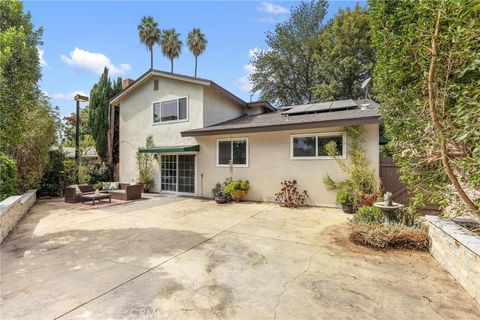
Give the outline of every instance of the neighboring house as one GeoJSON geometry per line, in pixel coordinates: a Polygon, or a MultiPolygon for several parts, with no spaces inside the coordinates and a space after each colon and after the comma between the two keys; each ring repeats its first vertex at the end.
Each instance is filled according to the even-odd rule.
{"type": "Polygon", "coordinates": [[[298,181],[299,189],[308,191],[312,205],[335,206],[335,192],[327,190],[322,180],[327,172],[333,179],[342,179],[346,176],[338,167],[335,160],[327,156],[323,147],[324,143],[335,140],[343,157],[348,160],[345,127],[352,125],[361,125],[365,127],[364,148],[371,166],[379,173],[379,122],[378,105],[370,100],[347,100],[288,107],[278,111],[267,102],[246,102],[209,80],[151,70],[135,81],[129,79],[124,81],[124,90],[111,100],[110,115],[109,149],[110,161],[114,169],[116,180],[127,182],[138,179],[136,153],[138,149],[156,154],[154,191],[205,197],[211,197],[211,190],[217,182],[222,182],[231,175],[236,179],[249,179],[251,188],[246,199],[260,201],[273,201],[281,187],[280,182],[294,179],[298,181]],[[145,141],[149,134],[154,137],[155,148],[145,149],[145,141]],[[231,159],[233,169],[228,165],[231,159]]]}
{"type": "MultiPolygon", "coordinates": [[[[84,162],[91,164],[99,163],[101,162],[99,157],[96,151],[95,147],[86,147],[80,155],[84,162]]],[[[75,147],[62,147],[63,152],[64,151],[66,158],[74,159],[75,157],[75,147]]],[[[51,150],[57,150],[60,148],[58,147],[51,147],[50,151],[51,150]]]]}

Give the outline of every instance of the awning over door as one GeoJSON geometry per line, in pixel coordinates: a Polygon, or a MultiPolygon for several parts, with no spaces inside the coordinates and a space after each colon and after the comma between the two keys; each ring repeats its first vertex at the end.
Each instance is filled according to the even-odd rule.
{"type": "Polygon", "coordinates": [[[193,152],[198,152],[201,146],[197,145],[191,145],[189,146],[157,146],[149,148],[145,148],[139,149],[140,154],[141,153],[172,153],[193,152]]]}

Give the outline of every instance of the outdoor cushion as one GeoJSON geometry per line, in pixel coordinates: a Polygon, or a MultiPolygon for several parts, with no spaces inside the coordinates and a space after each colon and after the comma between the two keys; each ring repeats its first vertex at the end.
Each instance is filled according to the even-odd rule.
{"type": "Polygon", "coordinates": [[[117,182],[102,182],[103,191],[104,190],[118,190],[119,188],[119,183],[117,182]]]}

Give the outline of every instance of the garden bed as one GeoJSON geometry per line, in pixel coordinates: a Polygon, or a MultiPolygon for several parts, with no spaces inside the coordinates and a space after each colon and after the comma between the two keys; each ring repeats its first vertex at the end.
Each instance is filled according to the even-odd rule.
{"type": "Polygon", "coordinates": [[[431,242],[430,251],[432,255],[465,289],[479,304],[480,302],[480,237],[452,220],[443,219],[437,216],[426,216],[431,242]]]}

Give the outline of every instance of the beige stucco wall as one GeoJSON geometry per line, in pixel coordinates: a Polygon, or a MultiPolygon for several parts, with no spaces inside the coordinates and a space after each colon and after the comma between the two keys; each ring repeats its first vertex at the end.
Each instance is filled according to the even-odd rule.
{"type": "Polygon", "coordinates": [[[216,90],[209,87],[204,87],[204,114],[203,118],[204,122],[204,126],[208,126],[239,117],[243,114],[244,110],[239,104],[221,94],[216,90]]]}
{"type": "MultiPolygon", "coordinates": [[[[301,190],[306,190],[310,195],[311,204],[319,206],[335,206],[335,191],[328,191],[323,182],[323,178],[327,172],[335,180],[340,180],[346,177],[338,167],[335,160],[316,159],[312,160],[290,160],[290,136],[294,134],[330,132],[340,132],[345,128],[330,128],[274,132],[208,137],[196,137],[200,145],[200,152],[198,158],[198,170],[197,174],[198,196],[211,197],[211,190],[217,182],[223,182],[229,175],[229,168],[216,167],[216,140],[220,138],[239,137],[249,137],[249,166],[245,168],[234,168],[233,173],[234,179],[249,179],[251,186],[246,199],[260,201],[273,201],[275,193],[280,190],[280,181],[296,179],[301,190]]],[[[379,173],[379,139],[378,124],[365,126],[365,138],[364,147],[372,167],[379,173]]]]}
{"type": "MultiPolygon", "coordinates": [[[[138,175],[138,171],[136,163],[136,152],[138,148],[144,146],[146,138],[152,134],[156,146],[191,145],[197,144],[194,138],[188,137],[181,137],[180,132],[188,129],[199,128],[203,127],[203,85],[159,77],[159,90],[153,92],[153,79],[151,79],[143,85],[135,90],[135,93],[130,95],[120,102],[120,180],[122,182],[130,182],[131,178],[137,179],[138,175]],[[159,101],[175,99],[175,98],[188,97],[188,121],[184,121],[172,123],[153,124],[153,103],[159,101]]],[[[158,164],[156,164],[155,186],[154,191],[159,191],[158,175],[158,164]]]]}

